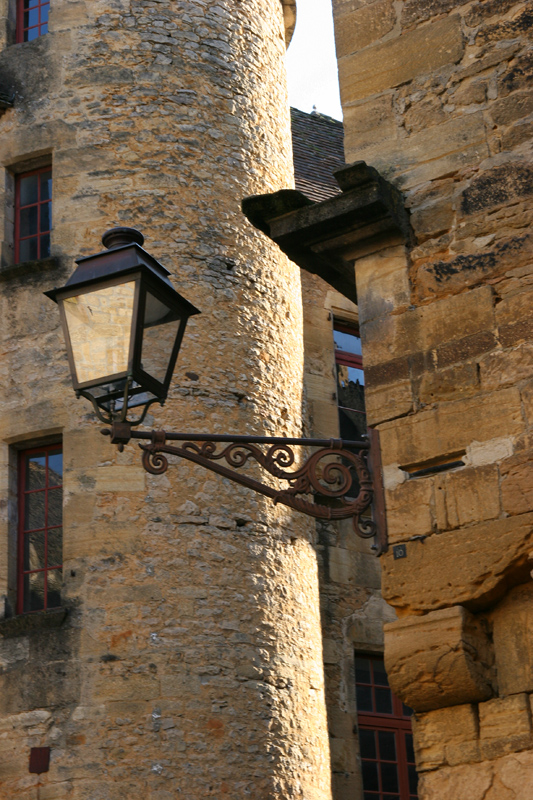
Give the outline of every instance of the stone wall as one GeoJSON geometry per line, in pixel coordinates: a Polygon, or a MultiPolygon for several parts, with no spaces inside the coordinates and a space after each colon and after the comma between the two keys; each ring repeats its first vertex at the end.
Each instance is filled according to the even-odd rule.
{"type": "Polygon", "coordinates": [[[423,800],[526,798],[532,784],[529,657],[531,630],[527,606],[533,545],[532,437],[531,214],[531,6],[525,2],[387,1],[334,0],[341,92],[346,124],[346,161],[365,160],[403,191],[414,234],[413,247],[378,245],[356,264],[369,422],[380,430],[386,486],[387,517],[391,545],[404,544],[405,558],[395,558],[393,547],[382,559],[384,596],[401,618],[387,626],[385,651],[392,687],[419,712],[415,734],[423,800]]]}
{"type": "Polygon", "coordinates": [[[147,419],[148,426],[220,433],[299,435],[302,429],[302,310],[299,271],[240,214],[241,197],[292,185],[290,134],[285,82],[283,14],[279,0],[246,0],[240,3],[161,0],[53,0],[49,34],[32,42],[13,45],[12,0],[0,0],[0,85],[15,93],[15,105],[0,117],[1,342],[0,375],[0,592],[13,608],[16,525],[16,455],[19,448],[63,437],[65,459],[64,600],[68,613],[48,630],[14,628],[11,620],[0,622],[0,777],[2,798],[145,798],[208,797],[329,800],[331,793],[324,691],[315,526],[297,514],[186,463],[172,466],[164,478],[144,474],[134,445],[119,453],[100,435],[89,406],[73,397],[56,307],[41,293],[64,282],[76,256],[98,251],[101,233],[116,224],[138,227],[146,237],[146,248],[171,271],[175,286],[203,312],[190,323],[166,407],[147,419]],[[13,186],[17,172],[52,163],[54,221],[51,259],[23,265],[13,264],[13,186]],[[40,778],[27,772],[30,746],[51,746],[51,770],[40,778]]]}

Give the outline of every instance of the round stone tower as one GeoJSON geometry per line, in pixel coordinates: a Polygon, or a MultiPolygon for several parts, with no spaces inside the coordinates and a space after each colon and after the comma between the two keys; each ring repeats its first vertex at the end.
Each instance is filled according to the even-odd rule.
{"type": "Polygon", "coordinates": [[[0,0],[0,88],[10,100],[0,119],[0,155],[5,187],[1,276],[0,531],[0,591],[6,597],[6,618],[0,621],[0,711],[2,796],[9,800],[23,796],[57,798],[116,800],[128,797],[203,800],[208,797],[329,800],[330,788],[314,526],[304,517],[185,462],[172,465],[165,476],[147,476],[133,444],[120,454],[101,435],[89,406],[73,397],[56,307],[42,294],[72,274],[74,257],[98,251],[101,233],[115,225],[135,226],[145,235],[147,249],[171,271],[174,286],[203,312],[189,323],[167,405],[146,419],[150,427],[201,432],[299,436],[302,432],[302,311],[298,269],[244,219],[239,207],[242,197],[291,186],[292,162],[284,61],[285,35],[280,0],[53,0],[48,29],[32,40],[16,43],[14,1],[0,0]],[[60,608],[17,615],[19,453],[52,443],[64,449],[63,582],[60,608]],[[30,263],[17,256],[15,219],[20,175],[51,168],[53,220],[50,251],[30,263]],[[50,748],[50,770],[38,774],[28,771],[30,748],[50,748]]]}

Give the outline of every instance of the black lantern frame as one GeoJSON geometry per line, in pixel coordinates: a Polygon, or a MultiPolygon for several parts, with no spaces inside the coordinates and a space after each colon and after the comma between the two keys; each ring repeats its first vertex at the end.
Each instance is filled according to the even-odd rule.
{"type": "Polygon", "coordinates": [[[74,390],[78,397],[83,396],[90,400],[99,418],[106,423],[127,421],[128,409],[144,406],[138,420],[130,420],[131,424],[141,424],[152,402],[159,402],[162,406],[166,399],[188,318],[200,312],[174,289],[168,277],[169,271],[139,246],[145,241],[139,232],[123,228],[110,231],[102,238],[109,250],[76,260],[78,267],[65,286],[45,293],[59,305],[61,319],[74,390]],[[79,379],[74,349],[65,304],[69,299],[132,283],[134,287],[127,360],[124,369],[83,381],[79,379]],[[165,359],[164,377],[160,381],[143,366],[143,346],[147,329],[156,325],[179,321],[171,350],[165,359]],[[169,312],[154,325],[145,323],[149,297],[169,312]]]}

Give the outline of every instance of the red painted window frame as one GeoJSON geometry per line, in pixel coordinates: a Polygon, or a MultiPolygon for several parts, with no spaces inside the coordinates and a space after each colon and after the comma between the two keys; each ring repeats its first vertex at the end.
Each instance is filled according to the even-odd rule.
{"type": "MultiPolygon", "coordinates": [[[[25,36],[26,31],[32,28],[24,28],[24,13],[29,10],[24,7],[25,0],[17,0],[16,39],[16,43],[22,43],[29,40],[25,36]]],[[[43,33],[40,30],[43,25],[48,23],[41,23],[41,18],[40,9],[45,6],[51,7],[51,0],[38,0],[37,6],[33,7],[39,9],[39,25],[30,27],[39,27],[39,34],[35,39],[47,34],[48,30],[43,33]]]]}
{"type": "Polygon", "coordinates": [[[37,260],[41,259],[41,235],[51,233],[51,228],[44,230],[40,230],[40,211],[38,210],[37,218],[38,224],[37,233],[31,236],[21,239],[20,234],[20,221],[21,211],[31,205],[37,205],[39,210],[41,205],[49,202],[50,206],[52,202],[51,198],[44,200],[40,200],[41,186],[40,180],[38,183],[38,202],[35,204],[29,204],[22,207],[20,202],[21,184],[21,180],[36,174],[47,172],[52,170],[51,164],[26,172],[15,175],[15,234],[14,238],[15,262],[16,264],[20,263],[20,243],[25,239],[37,237],[37,243],[38,251],[37,260]]]}
{"type": "MultiPolygon", "coordinates": [[[[405,734],[412,734],[411,716],[404,713],[404,704],[391,690],[392,708],[392,714],[365,711],[357,713],[358,729],[363,730],[395,732],[397,761],[398,769],[399,795],[400,800],[412,800],[419,797],[410,793],[408,778],[408,766],[411,762],[407,761],[407,750],[405,742],[405,734]]],[[[355,658],[365,658],[371,661],[383,663],[383,657],[361,653],[355,653],[355,658]]],[[[373,699],[375,697],[374,690],[376,686],[385,688],[379,684],[374,683],[372,666],[372,684],[356,681],[356,685],[371,686],[373,699]]],[[[381,800],[382,794],[394,794],[385,792],[367,792],[365,794],[376,800],[381,800]]],[[[362,759],[362,761],[373,761],[373,759],[362,759]]],[[[377,764],[382,763],[378,757],[377,764]]],[[[375,706],[375,698],[372,702],[375,706]]]]}
{"type": "MultiPolygon", "coordinates": [[[[342,365],[354,367],[363,370],[363,364],[362,355],[351,354],[344,351],[335,349],[335,362],[342,365]]],[[[357,325],[352,325],[334,320],[333,330],[360,337],[359,329],[357,325]]]]}
{"type": "Polygon", "coordinates": [[[48,572],[59,570],[63,571],[63,564],[47,567],[48,530],[62,526],[47,526],[48,496],[48,490],[52,488],[63,488],[63,483],[49,486],[48,481],[48,453],[52,451],[63,453],[62,442],[56,442],[51,444],[21,450],[18,454],[18,538],[17,569],[17,599],[16,608],[17,614],[24,614],[39,613],[40,610],[24,611],[24,579],[25,575],[43,571],[45,573],[44,588],[44,611],[48,610],[48,572]],[[45,526],[45,569],[33,570],[24,570],[24,548],[25,536],[30,532],[25,530],[25,494],[44,490],[26,490],[26,457],[40,453],[46,453],[45,526]]]}

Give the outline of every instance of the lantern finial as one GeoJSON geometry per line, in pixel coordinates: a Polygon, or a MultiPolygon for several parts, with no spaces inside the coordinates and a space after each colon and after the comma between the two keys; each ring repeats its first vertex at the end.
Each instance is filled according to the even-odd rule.
{"type": "Polygon", "coordinates": [[[102,244],[108,249],[114,249],[118,247],[125,246],[132,244],[137,244],[142,247],[144,243],[144,237],[141,232],[133,228],[127,227],[115,227],[105,232],[102,237],[102,244]]]}

